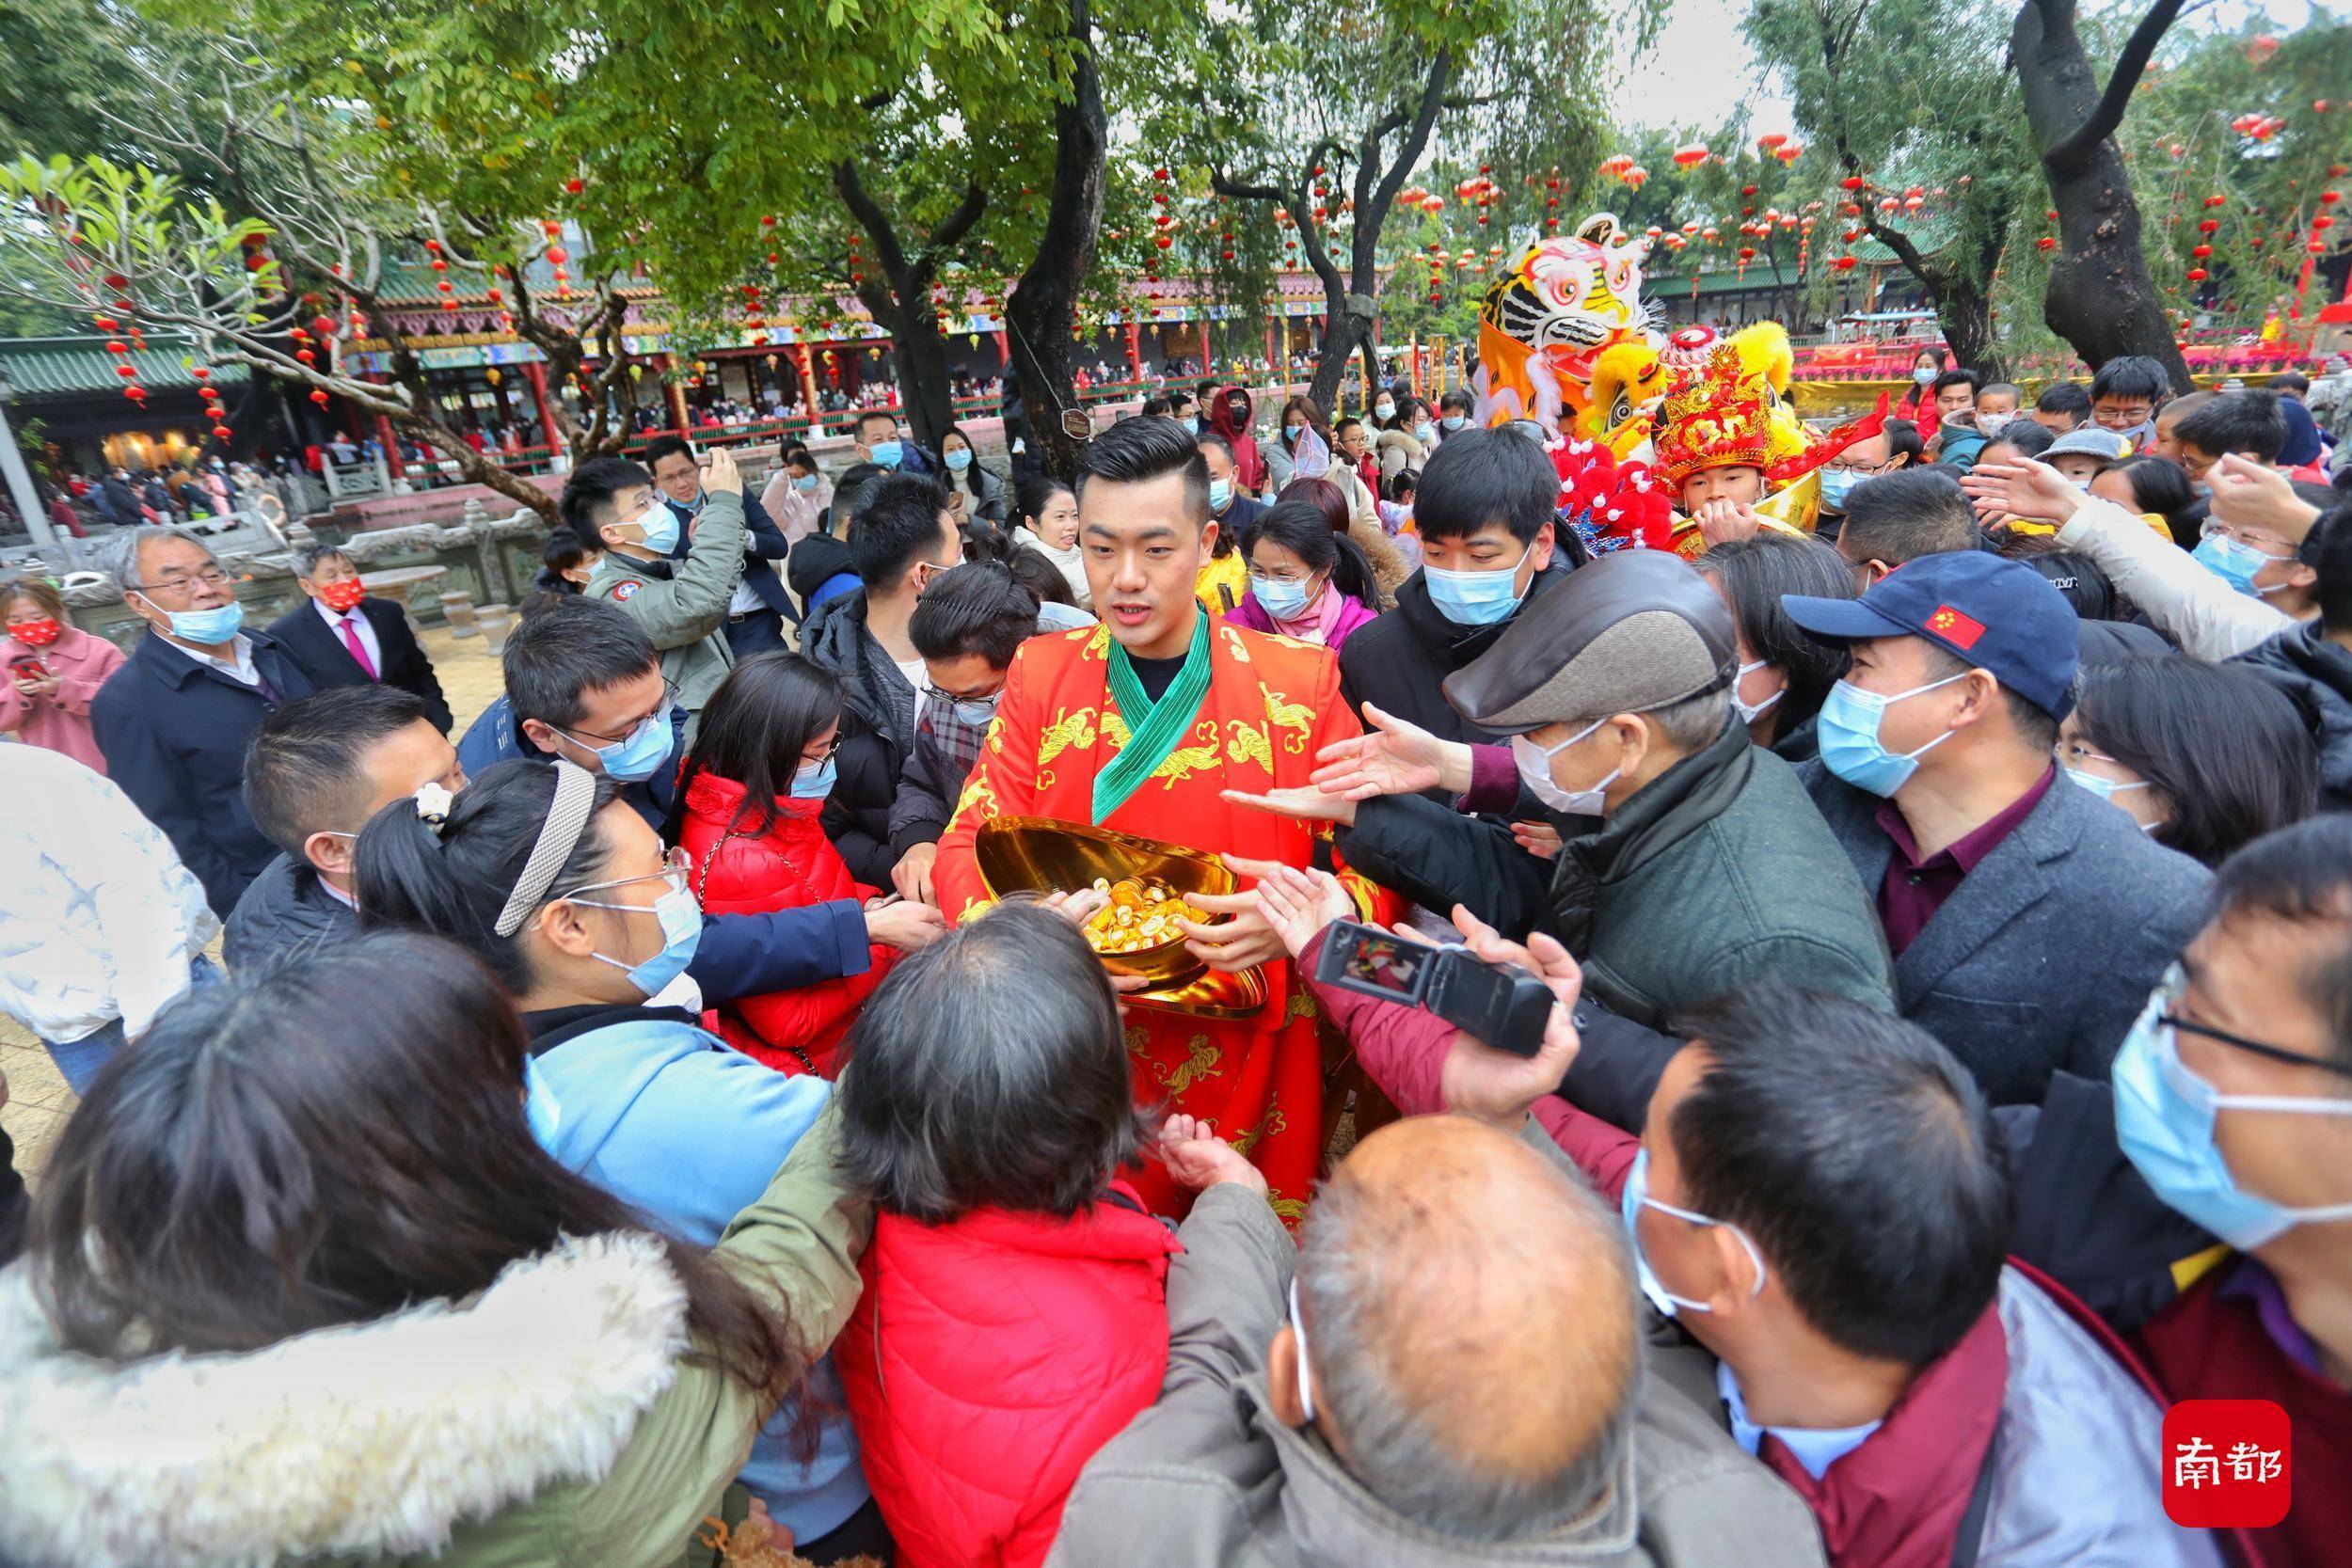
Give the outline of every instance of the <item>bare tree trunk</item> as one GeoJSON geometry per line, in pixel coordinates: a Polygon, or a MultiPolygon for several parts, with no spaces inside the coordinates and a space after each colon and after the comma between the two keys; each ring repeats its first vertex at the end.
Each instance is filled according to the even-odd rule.
{"type": "Polygon", "coordinates": [[[2061,242],[2044,291],[2044,320],[2094,369],[2122,355],[2152,356],[2165,367],[2178,392],[2194,388],[2177,341],[2172,317],[2153,283],[2141,242],[2141,219],[2115,133],[2156,44],[2184,9],[2183,0],[2155,0],[2125,43],[2104,90],[2099,87],[2075,26],[2075,0],[2024,0],[2013,25],[2010,51],[2059,225],[2061,242]]]}
{"type": "Polygon", "coordinates": [[[1084,280],[1094,265],[1105,193],[1107,123],[1094,52],[1089,0],[1067,0],[1073,68],[1068,96],[1056,106],[1057,152],[1049,211],[1035,256],[1008,300],[1009,345],[1032,435],[1046,472],[1066,481],[1075,475],[1081,443],[1061,428],[1062,414],[1080,406],[1074,388],[1071,334],[1084,280]]]}
{"type": "Polygon", "coordinates": [[[902,406],[916,443],[935,452],[954,416],[947,369],[947,345],[930,295],[941,261],[961,242],[986,211],[987,194],[977,182],[968,186],[959,205],[910,253],[901,241],[895,221],[866,189],[855,162],[846,159],[834,168],[834,186],[875,250],[870,269],[855,291],[877,321],[891,331],[902,406]]]}

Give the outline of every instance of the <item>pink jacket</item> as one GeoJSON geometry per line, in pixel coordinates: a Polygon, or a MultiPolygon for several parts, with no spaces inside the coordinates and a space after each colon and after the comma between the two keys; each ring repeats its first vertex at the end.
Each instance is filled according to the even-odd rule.
{"type": "Polygon", "coordinates": [[[24,742],[64,753],[103,776],[107,766],[95,739],[89,714],[90,703],[105,681],[124,663],[124,655],[109,641],[67,625],[55,643],[44,649],[29,650],[11,639],[0,638],[0,665],[12,656],[31,651],[61,680],[54,695],[27,697],[19,693],[13,678],[0,678],[0,731],[16,730],[24,742]]]}
{"type": "MultiPolygon", "coordinates": [[[[1352,631],[1376,618],[1377,613],[1351,595],[1339,593],[1342,605],[1326,644],[1336,653],[1352,631]]],[[[1279,633],[1279,629],[1250,592],[1225,618],[1232,624],[1261,632],[1279,633]]]]}

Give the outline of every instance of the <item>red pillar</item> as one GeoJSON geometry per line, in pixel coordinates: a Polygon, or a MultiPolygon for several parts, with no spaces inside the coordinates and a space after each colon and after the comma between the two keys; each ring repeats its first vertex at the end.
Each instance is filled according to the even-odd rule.
{"type": "MultiPolygon", "coordinates": [[[[405,478],[405,465],[397,436],[388,417],[378,413],[374,418],[377,439],[384,452],[388,477],[394,482],[405,478]]],[[[375,385],[388,384],[389,378],[381,373],[372,373],[365,378],[375,385]]]]}
{"type": "MultiPolygon", "coordinates": [[[[663,386],[672,429],[681,436],[688,435],[690,428],[688,411],[682,386],[675,379],[664,378],[663,386]]],[[[674,356],[672,370],[679,369],[674,356]]]]}
{"type": "Polygon", "coordinates": [[[558,427],[552,419],[548,401],[545,363],[533,360],[526,362],[524,366],[544,443],[548,447],[551,459],[564,444],[558,427]]]}
{"type": "Polygon", "coordinates": [[[1277,328],[1274,322],[1270,320],[1266,327],[1265,338],[1265,356],[1270,372],[1279,378],[1279,364],[1275,356],[1277,328]]]}
{"type": "Polygon", "coordinates": [[[1142,375],[1139,339],[1139,325],[1131,320],[1124,324],[1123,332],[1126,356],[1131,380],[1140,380],[1142,375]]]}

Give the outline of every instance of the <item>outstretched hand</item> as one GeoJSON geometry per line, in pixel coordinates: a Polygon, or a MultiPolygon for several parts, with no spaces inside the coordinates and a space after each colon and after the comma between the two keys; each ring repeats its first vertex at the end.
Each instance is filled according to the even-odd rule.
{"type": "Polygon", "coordinates": [[[2011,515],[2062,524],[2069,520],[2087,498],[2062,474],[2045,463],[2022,457],[2009,462],[1979,465],[1960,479],[1961,487],[1970,499],[1981,522],[1994,522],[2011,515]]]}
{"type": "Polygon", "coordinates": [[[2284,543],[2299,546],[2320,515],[2320,508],[2299,498],[2287,475],[2234,452],[2223,455],[2207,473],[2211,490],[2210,515],[2233,527],[2255,529],[2274,535],[2284,543]]]}
{"type": "Polygon", "coordinates": [[[1207,1122],[1187,1115],[1170,1115],[1161,1130],[1156,1149],[1173,1179],[1195,1193],[1227,1182],[1240,1184],[1265,1197],[1268,1188],[1264,1175],[1229,1143],[1217,1135],[1207,1122]]]}
{"type": "Polygon", "coordinates": [[[1277,787],[1259,795],[1233,789],[1220,790],[1220,798],[1232,804],[1302,821],[1326,821],[1353,825],[1356,816],[1356,800],[1341,795],[1327,794],[1318,786],[1312,785],[1277,787]]]}
{"type": "Polygon", "coordinates": [[[1297,958],[1324,928],[1336,920],[1352,918],[1357,912],[1354,902],[1335,876],[1318,869],[1301,870],[1282,865],[1262,879],[1254,894],[1262,915],[1294,958],[1297,958]]]}
{"type": "Polygon", "coordinates": [[[1321,765],[1311,775],[1311,782],[1324,793],[1354,801],[1375,797],[1413,794],[1443,786],[1459,793],[1469,788],[1469,747],[1442,741],[1431,733],[1367,703],[1362,713],[1372,728],[1364,734],[1327,745],[1316,754],[1321,765]]]}

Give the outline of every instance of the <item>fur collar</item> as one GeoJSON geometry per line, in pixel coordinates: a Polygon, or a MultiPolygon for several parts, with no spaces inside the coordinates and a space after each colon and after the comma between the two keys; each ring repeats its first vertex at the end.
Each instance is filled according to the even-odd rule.
{"type": "Polygon", "coordinates": [[[564,1241],[548,1253],[511,1265],[489,1290],[464,1306],[421,1305],[371,1323],[313,1332],[258,1352],[107,1363],[62,1351],[20,1266],[0,1275],[0,1539],[15,1561],[103,1568],[237,1568],[318,1553],[403,1557],[438,1551],[458,1523],[484,1520],[554,1485],[607,1474],[646,1411],[671,1385],[686,1343],[685,1291],[652,1236],[623,1232],[564,1241]]]}

